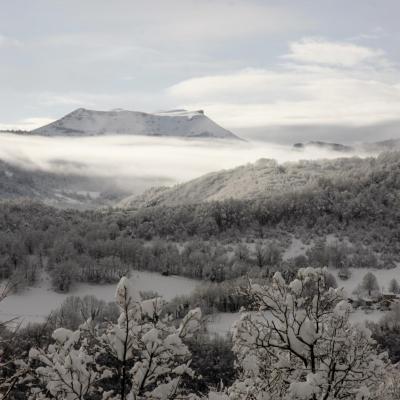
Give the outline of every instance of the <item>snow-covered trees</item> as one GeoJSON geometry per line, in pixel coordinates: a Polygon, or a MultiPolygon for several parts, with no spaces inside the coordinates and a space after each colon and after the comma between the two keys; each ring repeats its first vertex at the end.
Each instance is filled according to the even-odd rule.
{"type": "Polygon", "coordinates": [[[328,288],[326,284],[326,270],[307,268],[299,270],[297,278],[288,284],[284,280],[280,273],[276,273],[271,286],[250,285],[249,295],[260,311],[256,313],[243,313],[235,327],[233,339],[239,372],[239,377],[229,390],[230,399],[268,400],[277,399],[322,400],[346,398],[361,400],[369,399],[382,380],[385,363],[384,357],[376,354],[369,330],[361,326],[352,326],[349,322],[351,307],[344,299],[344,292],[339,289],[328,288]]]}
{"type": "Polygon", "coordinates": [[[386,371],[385,378],[381,385],[379,387],[377,391],[376,396],[373,400],[396,400],[400,399],[400,368],[399,363],[388,367],[386,371]]]}
{"type": "Polygon", "coordinates": [[[191,310],[186,316],[178,329],[170,325],[167,320],[161,318],[161,314],[163,303],[160,298],[153,299],[140,302],[140,297],[133,289],[126,278],[122,278],[117,288],[116,300],[122,312],[117,324],[109,326],[105,333],[100,337],[100,350],[109,355],[115,360],[116,367],[110,370],[113,375],[120,376],[120,398],[125,399],[130,388],[129,396],[132,400],[148,398],[155,399],[168,399],[176,397],[181,379],[183,374],[193,374],[189,366],[190,352],[181,339],[191,336],[198,328],[201,316],[200,309],[191,310]]]}
{"type": "Polygon", "coordinates": [[[46,392],[41,393],[40,387],[32,387],[32,398],[37,395],[44,399],[49,398],[72,400],[81,400],[85,399],[87,395],[95,391],[95,383],[99,381],[100,375],[98,370],[97,372],[95,357],[89,353],[89,343],[87,339],[82,339],[80,330],[74,332],[64,328],[57,328],[53,334],[54,344],[50,345],[46,351],[44,350],[32,348],[29,354],[30,359],[40,361],[40,366],[35,371],[37,377],[44,385],[46,392]]]}
{"type": "Polygon", "coordinates": [[[367,272],[363,278],[362,282],[354,289],[353,293],[360,297],[366,296],[371,297],[379,297],[380,293],[380,290],[376,276],[371,272],[367,272]]]}
{"type": "MultiPolygon", "coordinates": [[[[19,339],[17,334],[19,325],[16,319],[14,318],[7,321],[0,321],[0,399],[5,400],[10,398],[17,384],[27,373],[29,369],[28,365],[20,357],[22,353],[19,348],[20,344],[19,339]]],[[[16,288],[16,284],[9,281],[0,283],[0,303],[16,288]]]]}
{"type": "Polygon", "coordinates": [[[89,393],[102,394],[102,400],[142,400],[146,399],[163,400],[179,398],[181,379],[184,374],[194,374],[190,367],[190,352],[182,340],[194,334],[200,325],[201,313],[199,309],[191,310],[182,321],[179,328],[175,328],[162,314],[163,301],[159,298],[142,301],[139,295],[130,284],[129,280],[124,277],[119,282],[116,293],[116,301],[122,311],[116,324],[109,323],[106,327],[94,325],[90,318],[75,332],[62,328],[56,330],[53,335],[55,342],[45,350],[35,349],[30,350],[30,357],[35,367],[35,375],[42,384],[42,388],[32,386],[32,398],[79,400],[86,398],[89,393]]]}
{"type": "Polygon", "coordinates": [[[361,283],[361,288],[370,296],[374,293],[379,292],[379,287],[378,282],[376,277],[372,272],[368,272],[363,278],[362,285],[361,283]]]}
{"type": "Polygon", "coordinates": [[[373,333],[373,337],[377,342],[380,348],[388,352],[390,358],[393,363],[398,364],[400,361],[400,303],[397,302],[392,304],[390,310],[384,314],[382,318],[376,323],[369,323],[369,326],[373,333]]]}
{"type": "Polygon", "coordinates": [[[389,283],[389,285],[388,290],[393,293],[395,294],[399,294],[400,292],[400,286],[397,280],[393,278],[389,283]]]}
{"type": "MultiPolygon", "coordinates": [[[[222,360],[207,365],[206,357],[212,357],[211,352],[192,364],[189,347],[198,337],[185,342],[198,330],[201,314],[199,309],[190,310],[178,326],[174,326],[163,310],[164,302],[159,297],[143,300],[126,278],[121,278],[116,291],[116,300],[120,313],[117,322],[96,320],[96,306],[88,315],[88,319],[75,331],[64,328],[55,329],[52,343],[45,348],[32,348],[29,353],[29,366],[21,361],[15,371],[11,385],[16,384],[28,400],[90,400],[148,400],[199,399],[190,392],[195,387],[203,393],[219,387],[224,393],[210,393],[209,400],[329,400],[337,399],[366,400],[394,400],[398,397],[400,376],[398,368],[389,366],[385,354],[379,355],[369,330],[362,325],[351,325],[348,320],[351,309],[342,290],[332,287],[327,269],[304,268],[299,270],[294,281],[287,283],[279,272],[265,285],[251,284],[245,292],[252,312],[244,313],[234,326],[233,349],[236,360],[236,380],[226,391],[223,382],[230,384],[235,377],[228,373],[223,381],[218,369],[228,364],[222,360]],[[203,370],[208,367],[215,376],[207,378],[195,386],[188,386],[194,369],[203,370]],[[207,389],[204,382],[213,387],[207,389]]],[[[398,307],[394,307],[387,319],[394,319],[394,313],[398,314],[398,307]]],[[[196,353],[206,353],[207,349],[202,349],[196,353]]]]}

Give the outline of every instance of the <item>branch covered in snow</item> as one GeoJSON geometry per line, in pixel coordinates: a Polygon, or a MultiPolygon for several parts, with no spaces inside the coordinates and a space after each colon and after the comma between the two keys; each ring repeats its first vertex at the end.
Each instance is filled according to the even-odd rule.
{"type": "Polygon", "coordinates": [[[342,398],[368,399],[371,394],[382,380],[384,374],[385,356],[376,355],[370,331],[361,326],[352,326],[349,322],[351,307],[345,299],[343,291],[339,289],[328,288],[325,269],[304,268],[299,270],[296,279],[287,284],[279,272],[275,274],[272,284],[267,286],[251,285],[249,292],[252,302],[258,305],[259,313],[244,313],[235,326],[233,340],[240,376],[229,391],[231,399],[273,399],[324,400],[342,398]]]}
{"type": "MultiPolygon", "coordinates": [[[[95,326],[89,321],[81,326],[79,330],[75,332],[62,328],[55,330],[53,334],[54,343],[45,350],[31,348],[30,359],[40,364],[35,370],[36,375],[52,398],[71,400],[82,400],[95,393],[102,396],[102,400],[146,400],[165,400],[182,398],[181,381],[183,375],[194,376],[190,364],[191,353],[182,340],[194,334],[198,328],[201,317],[200,308],[190,311],[177,330],[162,313],[164,302],[159,298],[141,301],[139,294],[134,291],[128,279],[123,277],[118,285],[116,293],[116,301],[120,307],[121,313],[116,324],[110,323],[107,327],[95,326]],[[108,381],[113,383],[112,390],[103,391],[102,386],[108,381]]],[[[32,388],[32,393],[36,393],[40,390],[32,388]]],[[[186,399],[190,393],[185,393],[186,399]]]]}

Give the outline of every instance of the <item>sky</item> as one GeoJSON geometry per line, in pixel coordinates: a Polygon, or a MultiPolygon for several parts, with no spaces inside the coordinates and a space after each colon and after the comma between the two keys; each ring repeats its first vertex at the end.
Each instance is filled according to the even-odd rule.
{"type": "Polygon", "coordinates": [[[149,112],[175,108],[202,109],[218,123],[236,133],[259,140],[296,141],[304,138],[343,141],[378,140],[400,135],[400,27],[398,23],[400,4],[398,0],[161,0],[15,0],[2,2],[0,9],[0,128],[32,129],[54,120],[79,107],[103,110],[119,108],[149,112]]]}

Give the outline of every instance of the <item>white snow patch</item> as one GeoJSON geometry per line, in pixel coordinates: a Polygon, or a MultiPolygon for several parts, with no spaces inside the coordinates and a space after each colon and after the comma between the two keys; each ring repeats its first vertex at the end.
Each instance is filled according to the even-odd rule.
{"type": "Polygon", "coordinates": [[[390,282],[394,277],[400,284],[400,264],[396,268],[388,269],[361,268],[349,268],[351,273],[351,277],[347,280],[343,280],[338,277],[340,270],[336,269],[329,268],[329,270],[335,277],[337,281],[338,287],[344,288],[349,296],[351,296],[353,292],[362,281],[364,276],[369,272],[372,272],[376,276],[381,291],[386,292],[388,288],[390,282]]]}
{"type": "MultiPolygon", "coordinates": [[[[31,322],[41,322],[55,309],[59,307],[68,296],[78,296],[93,295],[100,299],[113,303],[117,284],[98,285],[88,284],[78,284],[67,294],[54,292],[49,286],[49,282],[43,282],[40,286],[28,288],[24,293],[10,295],[0,303],[0,320],[8,320],[16,317],[20,317],[24,323],[31,322]]],[[[139,291],[154,291],[161,295],[167,301],[179,295],[188,295],[199,285],[199,281],[177,276],[170,276],[166,277],[156,273],[144,271],[134,271],[129,279],[132,284],[133,288],[139,291]]]]}
{"type": "Polygon", "coordinates": [[[284,252],[282,256],[282,257],[284,261],[297,257],[301,255],[305,255],[307,251],[308,250],[314,245],[312,244],[304,244],[301,240],[294,237],[293,237],[290,245],[284,252]]]}

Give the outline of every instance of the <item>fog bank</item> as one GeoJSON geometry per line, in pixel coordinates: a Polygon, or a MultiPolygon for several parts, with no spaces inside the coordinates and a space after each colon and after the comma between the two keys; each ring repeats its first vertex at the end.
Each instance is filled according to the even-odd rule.
{"type": "Polygon", "coordinates": [[[14,165],[58,173],[74,173],[82,175],[97,176],[124,179],[165,179],[175,182],[183,182],[197,177],[209,172],[226,169],[253,162],[261,158],[270,158],[282,162],[304,159],[312,159],[346,157],[357,155],[365,157],[365,153],[349,152],[343,153],[317,148],[306,148],[302,150],[295,150],[292,146],[261,142],[235,142],[200,140],[186,140],[171,138],[111,135],[91,137],[70,138],[66,137],[49,137],[8,134],[0,134],[0,159],[14,165]]]}

